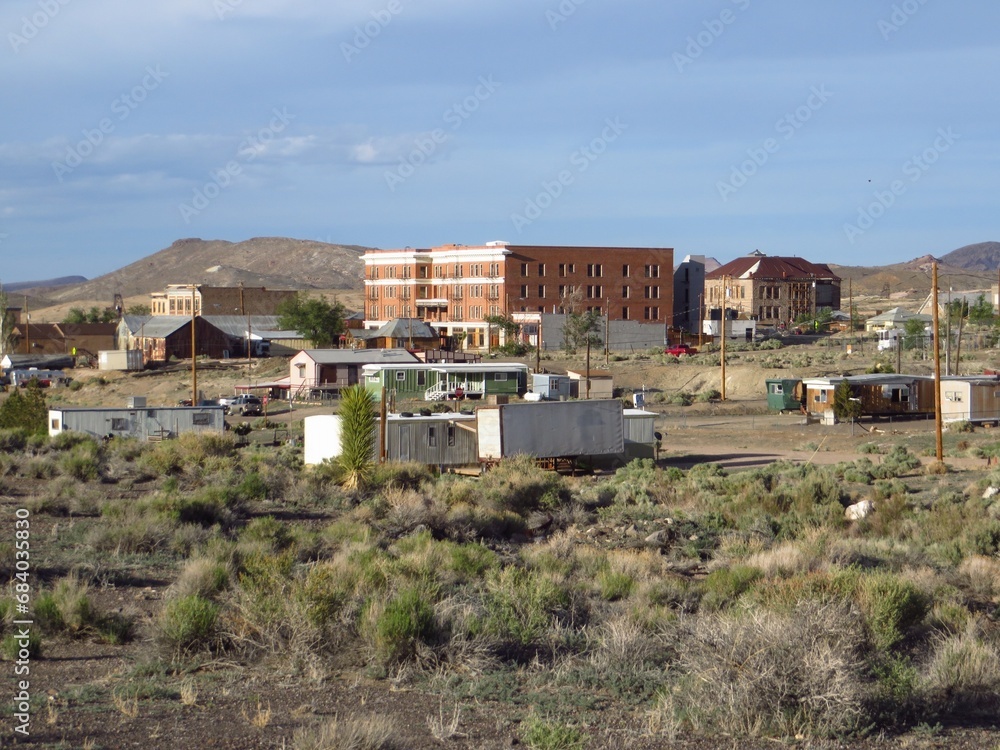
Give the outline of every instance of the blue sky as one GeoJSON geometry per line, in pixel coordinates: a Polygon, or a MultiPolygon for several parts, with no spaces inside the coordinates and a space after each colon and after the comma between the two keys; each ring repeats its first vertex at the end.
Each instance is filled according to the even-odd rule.
{"type": "Polygon", "coordinates": [[[238,241],[256,236],[284,236],[383,248],[504,240],[516,243],[664,246],[725,261],[754,250],[823,262],[868,265],[898,262],[1000,237],[996,230],[1000,105],[991,78],[1000,65],[1000,5],[984,0],[842,0],[832,3],[743,0],[477,0],[388,0],[316,3],[305,0],[173,0],[169,4],[100,0],[9,0],[0,6],[0,81],[5,115],[0,121],[0,280],[9,282],[76,273],[90,277],[109,272],[187,237],[238,241]]]}

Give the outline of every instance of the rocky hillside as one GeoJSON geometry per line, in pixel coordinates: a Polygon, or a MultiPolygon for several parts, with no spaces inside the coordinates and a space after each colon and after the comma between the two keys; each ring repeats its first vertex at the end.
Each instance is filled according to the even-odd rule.
{"type": "Polygon", "coordinates": [[[953,251],[944,256],[942,260],[950,265],[974,271],[996,271],[1000,266],[1000,242],[991,241],[968,245],[953,251]]]}
{"type": "Polygon", "coordinates": [[[168,247],[109,274],[72,286],[32,290],[34,294],[55,304],[87,300],[107,300],[108,305],[116,292],[127,298],[163,289],[167,283],[196,283],[217,286],[232,286],[242,282],[249,286],[263,286],[274,289],[356,289],[362,286],[363,266],[360,257],[368,248],[286,238],[264,237],[234,243],[220,240],[182,239],[168,247]]]}

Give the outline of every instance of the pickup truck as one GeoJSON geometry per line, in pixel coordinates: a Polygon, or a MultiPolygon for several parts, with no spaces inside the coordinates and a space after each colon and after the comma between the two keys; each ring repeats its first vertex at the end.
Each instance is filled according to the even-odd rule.
{"type": "Polygon", "coordinates": [[[692,355],[697,353],[697,350],[687,344],[679,344],[665,349],[666,354],[678,357],[685,355],[692,355]]]}

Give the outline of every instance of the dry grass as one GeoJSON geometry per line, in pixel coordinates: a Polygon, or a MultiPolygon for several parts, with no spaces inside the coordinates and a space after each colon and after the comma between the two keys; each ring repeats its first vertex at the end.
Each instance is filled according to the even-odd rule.
{"type": "Polygon", "coordinates": [[[370,715],[343,719],[337,717],[325,723],[300,729],[294,733],[292,746],[293,750],[394,750],[399,746],[392,739],[395,728],[391,719],[382,715],[370,715]]]}
{"type": "Polygon", "coordinates": [[[1000,562],[995,558],[978,555],[974,555],[964,559],[959,566],[957,571],[961,581],[964,585],[975,597],[989,601],[1000,593],[1000,562]]]}
{"type": "Polygon", "coordinates": [[[433,737],[440,742],[445,742],[452,739],[464,737],[466,735],[459,731],[461,716],[461,709],[459,705],[455,705],[450,715],[445,712],[443,700],[439,707],[439,711],[437,716],[429,715],[426,720],[433,737]]]}
{"type": "Polygon", "coordinates": [[[944,636],[940,638],[932,654],[924,676],[924,688],[934,703],[951,707],[959,706],[965,709],[996,706],[1000,689],[1000,650],[986,639],[984,633],[984,622],[978,619],[971,619],[963,632],[944,636]]]}
{"type": "Polygon", "coordinates": [[[248,723],[257,728],[262,729],[266,727],[271,723],[272,715],[272,710],[270,704],[265,707],[260,699],[258,699],[255,706],[246,706],[241,709],[241,713],[248,723]]]}

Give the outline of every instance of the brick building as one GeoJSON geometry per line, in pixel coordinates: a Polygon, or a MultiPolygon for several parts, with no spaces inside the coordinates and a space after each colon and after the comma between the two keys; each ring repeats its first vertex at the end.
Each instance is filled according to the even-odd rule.
{"type": "Polygon", "coordinates": [[[191,308],[193,300],[195,315],[275,315],[278,305],[283,301],[295,295],[296,291],[269,290],[264,287],[217,287],[202,285],[178,284],[169,284],[164,292],[155,292],[151,294],[150,311],[153,316],[172,315],[191,315],[191,308]],[[192,301],[192,287],[194,292],[192,301]]]}
{"type": "Polygon", "coordinates": [[[798,257],[767,256],[757,251],[731,261],[705,275],[705,320],[720,320],[723,300],[729,317],[746,316],[764,325],[791,325],[799,315],[814,316],[818,309],[825,307],[838,310],[841,304],[841,279],[825,264],[813,263],[798,257]]]}
{"type": "Polygon", "coordinates": [[[361,256],[365,264],[365,326],[373,329],[396,317],[420,317],[448,335],[465,336],[465,348],[485,348],[488,328],[485,317],[505,315],[524,323],[536,322],[542,313],[565,312],[569,305],[579,311],[592,310],[608,314],[612,320],[633,320],[670,325],[673,306],[673,249],[667,248],[593,247],[513,245],[503,242],[490,242],[479,246],[445,245],[428,249],[376,250],[361,256]]]}

